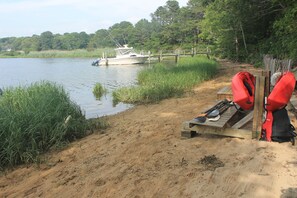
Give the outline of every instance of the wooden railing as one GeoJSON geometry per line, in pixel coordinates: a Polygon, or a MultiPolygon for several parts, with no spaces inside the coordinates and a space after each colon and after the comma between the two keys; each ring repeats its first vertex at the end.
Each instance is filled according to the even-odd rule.
{"type": "Polygon", "coordinates": [[[209,56],[209,52],[203,52],[187,53],[164,53],[160,52],[156,54],[150,54],[149,52],[149,62],[151,58],[157,58],[158,63],[159,62],[162,62],[164,60],[168,57],[174,57],[174,61],[177,63],[180,57],[192,56],[190,57],[192,57],[199,54],[203,54],[207,56],[209,58],[210,58],[209,56]]]}

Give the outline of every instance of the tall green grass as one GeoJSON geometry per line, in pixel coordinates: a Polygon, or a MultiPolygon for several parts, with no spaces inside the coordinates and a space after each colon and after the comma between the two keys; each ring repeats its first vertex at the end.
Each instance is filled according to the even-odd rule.
{"type": "Polygon", "coordinates": [[[125,87],[117,89],[113,93],[113,97],[114,103],[120,102],[131,103],[154,103],[164,99],[181,95],[192,88],[199,83],[203,81],[207,80],[211,78],[216,74],[217,70],[217,62],[210,60],[205,57],[190,57],[186,58],[182,58],[176,66],[167,66],[162,64],[158,64],[151,68],[146,69],[141,71],[138,75],[138,86],[130,87],[125,87]]]}
{"type": "Polygon", "coordinates": [[[87,121],[81,111],[80,107],[71,101],[68,95],[65,91],[62,86],[48,82],[42,81],[26,87],[7,88],[3,90],[3,94],[0,98],[0,167],[11,166],[18,164],[32,162],[37,162],[39,154],[43,153],[54,147],[58,147],[78,138],[85,136],[88,125],[87,121]]]}
{"type": "Polygon", "coordinates": [[[68,51],[57,50],[39,51],[40,52],[33,51],[26,55],[24,55],[24,57],[33,58],[70,58],[81,57],[90,58],[94,57],[97,58],[102,56],[104,52],[105,55],[112,55],[115,53],[113,49],[109,48],[105,48],[103,49],[97,49],[90,51],[84,49],[80,49],[68,51]]]}
{"type": "Polygon", "coordinates": [[[93,93],[96,98],[96,99],[100,99],[103,95],[104,94],[108,93],[107,92],[107,89],[106,88],[101,85],[103,84],[97,83],[96,83],[93,89],[93,93]]]}
{"type": "Polygon", "coordinates": [[[30,51],[29,53],[21,52],[6,52],[0,53],[0,58],[95,58],[102,57],[103,53],[107,56],[109,57],[111,56],[115,56],[115,51],[111,48],[104,48],[100,49],[96,49],[89,51],[85,49],[79,49],[67,51],[68,50],[55,50],[35,51],[30,51]]]}

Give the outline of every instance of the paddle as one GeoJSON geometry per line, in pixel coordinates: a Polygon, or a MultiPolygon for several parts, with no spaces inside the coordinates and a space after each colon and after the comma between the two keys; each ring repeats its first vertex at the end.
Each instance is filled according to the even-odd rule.
{"type": "Polygon", "coordinates": [[[210,121],[218,121],[220,119],[220,115],[225,111],[231,106],[231,101],[226,100],[222,100],[224,101],[221,101],[217,104],[208,110],[204,113],[198,115],[194,120],[198,122],[203,123],[208,119],[210,121]]]}
{"type": "Polygon", "coordinates": [[[211,111],[211,112],[198,115],[195,119],[194,117],[194,120],[201,123],[205,122],[207,118],[214,118],[218,116],[219,116],[220,112],[218,109],[215,109],[211,111]]]}

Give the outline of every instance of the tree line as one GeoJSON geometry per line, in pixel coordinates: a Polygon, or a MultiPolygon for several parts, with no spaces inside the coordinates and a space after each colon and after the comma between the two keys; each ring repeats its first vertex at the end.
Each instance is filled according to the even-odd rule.
{"type": "Polygon", "coordinates": [[[151,15],[151,20],[142,19],[134,25],[127,21],[118,22],[107,29],[100,29],[91,35],[84,32],[76,33],[53,34],[50,30],[31,37],[9,37],[0,39],[0,50],[4,50],[11,49],[15,51],[21,50],[27,53],[31,51],[56,50],[66,50],[83,49],[92,50],[98,48],[113,47],[117,44],[121,45],[126,44],[141,49],[154,51],[170,49],[190,49],[202,46],[208,46],[216,56],[242,61],[251,61],[260,60],[264,54],[270,54],[279,58],[290,58],[294,59],[297,55],[297,31],[294,30],[297,25],[297,2],[294,0],[265,0],[261,1],[255,0],[189,0],[186,7],[180,7],[176,0],[168,0],[165,5],[158,7],[151,15]]]}

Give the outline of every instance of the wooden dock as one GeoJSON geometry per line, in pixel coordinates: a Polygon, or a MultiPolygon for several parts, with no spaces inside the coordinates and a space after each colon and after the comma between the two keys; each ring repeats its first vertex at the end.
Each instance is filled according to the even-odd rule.
{"type": "Polygon", "coordinates": [[[161,62],[169,58],[174,58],[175,63],[177,63],[180,57],[185,57],[189,56],[194,57],[196,55],[203,54],[201,55],[205,55],[209,58],[208,59],[210,58],[209,53],[210,52],[197,52],[193,53],[180,53],[176,54],[172,53],[168,53],[162,54],[164,53],[154,54],[149,54],[149,62],[152,58],[154,59],[156,58],[158,62],[161,62]]]}

